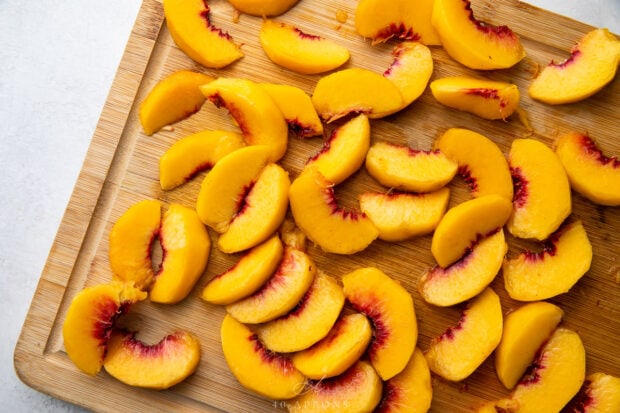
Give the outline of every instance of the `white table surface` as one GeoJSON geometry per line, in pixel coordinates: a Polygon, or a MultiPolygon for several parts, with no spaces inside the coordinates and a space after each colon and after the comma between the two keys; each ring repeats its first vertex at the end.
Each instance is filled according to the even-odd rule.
{"type": "MultiPolygon", "coordinates": [[[[0,412],[77,412],[81,409],[33,390],[20,382],[13,369],[13,351],[36,286],[86,153],[91,138],[140,6],[141,0],[76,0],[50,1],[0,0],[0,324],[4,332],[0,335],[0,412]]],[[[620,0],[529,0],[530,3],[599,27],[605,27],[620,34],[620,0]]]]}

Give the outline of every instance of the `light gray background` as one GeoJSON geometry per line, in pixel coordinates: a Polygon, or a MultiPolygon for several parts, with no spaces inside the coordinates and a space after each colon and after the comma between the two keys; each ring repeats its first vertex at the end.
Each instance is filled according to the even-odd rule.
{"type": "MultiPolygon", "coordinates": [[[[141,4],[141,0],[74,0],[52,1],[0,0],[0,325],[3,331],[0,335],[0,412],[77,412],[83,410],[32,390],[19,381],[13,370],[13,350],[45,261],[80,169],[127,40],[141,4]]],[[[620,34],[620,0],[529,0],[530,3],[599,27],[607,27],[620,34]]]]}

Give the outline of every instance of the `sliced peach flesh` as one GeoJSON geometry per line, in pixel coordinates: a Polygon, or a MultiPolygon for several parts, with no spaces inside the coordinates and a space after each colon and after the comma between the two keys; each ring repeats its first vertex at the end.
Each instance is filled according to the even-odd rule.
{"type": "Polygon", "coordinates": [[[430,49],[420,42],[407,41],[398,44],[392,51],[393,61],[383,74],[387,78],[395,84],[401,93],[403,100],[403,105],[407,106],[420,97],[425,90],[432,74],[434,66],[432,56],[430,49]]]}
{"type": "Polygon", "coordinates": [[[271,1],[251,0],[229,0],[230,4],[237,10],[242,13],[260,17],[265,17],[281,15],[296,5],[299,0],[275,0],[271,1]]]}
{"type": "Polygon", "coordinates": [[[616,411],[620,405],[620,378],[601,372],[588,374],[580,390],[564,408],[561,412],[603,413],[616,411]]]}

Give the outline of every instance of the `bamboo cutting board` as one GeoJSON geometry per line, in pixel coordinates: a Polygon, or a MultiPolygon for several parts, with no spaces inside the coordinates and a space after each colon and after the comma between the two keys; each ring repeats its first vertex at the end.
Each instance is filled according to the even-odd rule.
{"type": "MultiPolygon", "coordinates": [[[[233,9],[223,0],[210,1],[213,24],[229,32],[237,42],[243,43],[244,59],[221,71],[206,70],[193,62],[175,47],[165,27],[161,1],[144,0],[80,174],[39,283],[15,351],[15,367],[20,378],[35,389],[96,411],[117,412],[197,411],[264,412],[285,411],[285,403],[266,400],[243,389],[228,370],[219,343],[219,327],[225,310],[202,301],[198,295],[208,280],[231,266],[239,256],[225,256],[213,247],[208,268],[188,298],[178,305],[167,306],[141,302],[122,321],[140,332],[145,341],[155,341],[177,328],[188,329],[200,338],[203,358],[196,373],[184,382],[166,391],[141,390],[121,384],[103,372],[94,378],[79,372],[64,353],[61,330],[64,317],[73,296],[84,287],[110,281],[107,238],[112,225],[130,205],[147,197],[194,206],[201,177],[170,192],[161,191],[158,180],[158,159],[175,140],[203,129],[236,129],[227,112],[207,103],[196,115],[150,137],[143,135],[137,116],[139,104],[156,82],[177,69],[190,69],[218,76],[246,77],[253,80],[296,85],[310,94],[319,76],[301,76],[275,66],[265,56],[257,39],[261,19],[243,15],[235,22],[233,9]]],[[[528,56],[513,69],[484,74],[468,70],[454,62],[438,47],[431,48],[436,68],[432,79],[455,74],[475,74],[516,83],[522,92],[521,105],[529,119],[529,127],[515,115],[506,121],[488,121],[438,105],[428,89],[418,101],[394,116],[372,122],[372,139],[397,141],[419,149],[430,149],[433,140],[450,127],[465,127],[481,133],[495,141],[506,154],[514,138],[532,137],[551,145],[557,135],[571,131],[588,132],[608,154],[620,154],[620,83],[617,79],[594,97],[576,104],[553,107],[534,102],[527,95],[527,88],[537,65],[565,59],[574,42],[592,27],[513,0],[474,0],[476,17],[497,24],[507,24],[522,37],[528,56]]],[[[563,308],[566,314],[563,324],[579,332],[587,351],[587,373],[599,371],[620,376],[620,266],[620,208],[598,207],[575,194],[573,218],[583,219],[595,252],[591,269],[570,292],[550,300],[563,308]]],[[[375,241],[367,250],[353,256],[338,256],[324,253],[311,244],[308,251],[320,269],[338,278],[357,267],[375,265],[400,282],[413,294],[420,329],[418,346],[426,351],[431,339],[459,320],[460,308],[436,308],[424,303],[417,290],[417,280],[433,263],[429,236],[397,244],[375,241]]],[[[337,40],[352,51],[348,67],[363,67],[381,72],[390,64],[393,44],[372,46],[354,32],[354,13],[357,2],[342,0],[304,0],[279,19],[297,25],[303,30],[337,40]],[[338,23],[335,13],[345,11],[348,17],[345,23],[338,23]]],[[[469,411],[484,401],[508,395],[495,376],[492,355],[475,373],[461,383],[449,383],[434,376],[432,412],[469,411]]],[[[294,179],[307,158],[320,150],[322,139],[301,140],[291,136],[287,155],[281,162],[294,179]]],[[[357,194],[366,189],[382,189],[362,170],[335,189],[343,206],[355,206],[357,194]]],[[[501,298],[505,313],[520,305],[507,296],[500,273],[492,285],[501,298]]],[[[452,190],[451,206],[468,198],[466,185],[457,179],[450,186],[452,190]]],[[[509,257],[531,244],[509,238],[509,257]]]]}

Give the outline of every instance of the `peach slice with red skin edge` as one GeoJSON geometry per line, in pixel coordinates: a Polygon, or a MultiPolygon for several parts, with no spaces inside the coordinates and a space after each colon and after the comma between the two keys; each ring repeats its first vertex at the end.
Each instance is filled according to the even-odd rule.
{"type": "Polygon", "coordinates": [[[132,386],[159,390],[166,389],[181,382],[195,372],[200,361],[201,352],[199,340],[189,332],[179,331],[166,336],[156,344],[148,345],[138,339],[135,333],[124,331],[113,331],[108,342],[107,351],[103,362],[103,366],[107,373],[119,381],[132,386]]]}
{"type": "Polygon", "coordinates": [[[399,43],[392,51],[393,61],[382,75],[387,78],[395,84],[401,93],[403,100],[403,107],[407,106],[420,97],[426,88],[432,74],[434,65],[431,53],[428,47],[421,43],[410,41],[399,43]]]}
{"type": "Polygon", "coordinates": [[[457,163],[451,160],[438,150],[426,151],[414,149],[404,145],[380,141],[373,144],[367,153],[365,165],[369,174],[384,186],[406,191],[419,192],[429,192],[437,190],[448,184],[457,173],[457,163]]]}
{"type": "Polygon", "coordinates": [[[391,242],[396,242],[431,233],[436,227],[446,211],[450,196],[450,189],[445,187],[436,191],[420,194],[391,191],[387,193],[371,192],[366,192],[359,195],[360,210],[367,215],[379,231],[379,239],[391,242]]]}
{"type": "Polygon", "coordinates": [[[600,372],[596,372],[587,376],[580,390],[566,406],[562,409],[561,413],[596,413],[617,412],[620,408],[620,378],[600,372]]]}
{"type": "Polygon", "coordinates": [[[586,134],[576,133],[568,133],[558,138],[555,144],[555,151],[566,171],[572,189],[579,193],[594,203],[609,206],[620,206],[620,159],[616,156],[612,157],[604,155],[593,139],[586,134]]]}
{"type": "Polygon", "coordinates": [[[147,293],[140,290],[127,283],[114,281],[108,284],[100,284],[85,288],[77,293],[72,300],[64,320],[62,330],[65,351],[73,363],[82,371],[93,376],[101,370],[109,338],[118,318],[129,311],[129,309],[133,304],[146,298],[147,293]]]}
{"type": "Polygon", "coordinates": [[[439,150],[458,164],[458,174],[463,178],[470,188],[472,197],[478,197],[491,194],[501,195],[512,201],[513,197],[513,184],[508,161],[497,144],[487,137],[471,130],[460,128],[450,128],[439,137],[434,143],[434,148],[439,150]]]}
{"type": "Polygon", "coordinates": [[[171,36],[178,47],[193,60],[208,68],[220,69],[243,57],[243,53],[229,34],[213,26],[210,19],[210,9],[206,0],[165,0],[163,4],[165,20],[171,36]]]}
{"type": "Polygon", "coordinates": [[[221,344],[225,359],[231,372],[243,387],[266,397],[277,400],[285,400],[297,396],[304,388],[307,379],[296,369],[291,361],[287,356],[275,353],[266,349],[255,334],[249,327],[234,319],[231,315],[227,314],[222,321],[220,332],[221,336],[221,344]]]}
{"type": "Polygon", "coordinates": [[[305,169],[292,183],[289,192],[289,199],[291,211],[297,226],[313,242],[319,245],[324,251],[339,254],[353,254],[363,250],[377,238],[378,230],[365,214],[358,211],[344,209],[339,206],[336,199],[332,183],[325,179],[321,173],[314,168],[310,167],[305,169]]]}
{"type": "Polygon", "coordinates": [[[499,228],[496,232],[476,241],[464,257],[447,267],[435,266],[421,276],[418,282],[418,290],[425,301],[431,304],[444,307],[454,305],[473,298],[484,290],[493,280],[501,268],[508,247],[504,235],[503,229],[499,228]]]}
{"type": "Polygon", "coordinates": [[[439,35],[443,47],[454,60],[472,69],[488,70],[509,68],[515,65],[524,58],[526,54],[518,36],[506,26],[497,26],[475,19],[470,0],[434,0],[432,16],[432,23],[439,35]]]}
{"type": "Polygon", "coordinates": [[[259,35],[261,45],[268,58],[278,65],[298,73],[309,75],[322,73],[336,69],[348,61],[350,56],[348,49],[332,40],[313,34],[307,33],[292,25],[267,19],[262,23],[259,35]]]}
{"type": "Polygon", "coordinates": [[[226,306],[227,312],[240,322],[251,324],[265,323],[284,315],[293,309],[300,301],[313,283],[316,273],[316,266],[310,256],[304,252],[288,246],[284,250],[284,254],[277,270],[261,288],[253,294],[241,300],[226,306]]]}
{"type": "Polygon", "coordinates": [[[425,356],[429,365],[430,370],[449,381],[461,381],[473,373],[491,354],[500,342],[503,328],[503,318],[499,296],[489,287],[468,303],[462,314],[458,324],[449,328],[440,336],[433,339],[425,356]]]}
{"type": "Polygon", "coordinates": [[[614,79],[620,60],[620,41],[611,33],[607,29],[599,28],[586,33],[573,48],[569,58],[560,63],[552,62],[542,70],[529,86],[529,93],[532,98],[548,104],[556,105],[576,102],[588,98],[602,89],[614,79]]]}
{"type": "Polygon", "coordinates": [[[240,12],[259,17],[264,17],[275,16],[283,14],[294,6],[300,0],[276,0],[272,1],[254,0],[229,0],[229,2],[234,8],[240,12]]]}
{"type": "Polygon", "coordinates": [[[206,99],[198,87],[215,79],[208,75],[187,70],[179,70],[169,75],[157,83],[140,105],[139,118],[144,131],[148,135],[152,135],[163,127],[184,119],[199,111],[206,99]]]}
{"type": "Polygon", "coordinates": [[[378,269],[373,267],[365,267],[344,275],[342,279],[345,295],[349,303],[358,311],[370,318],[374,329],[374,335],[367,352],[371,363],[383,380],[388,380],[402,371],[406,366],[416,346],[418,334],[418,329],[413,300],[410,294],[401,284],[378,269]]]}
{"type": "Polygon", "coordinates": [[[525,251],[514,258],[506,260],[503,265],[503,277],[506,290],[511,298],[522,301],[534,301],[547,299],[568,292],[590,268],[593,256],[593,250],[586,231],[581,221],[577,220],[565,224],[544,242],[542,248],[539,252],[525,251]]]}
{"type": "Polygon", "coordinates": [[[292,355],[292,360],[297,369],[310,379],[319,380],[340,375],[355,363],[364,353],[372,337],[372,330],[370,322],[367,317],[359,313],[352,313],[341,317],[334,325],[326,337],[309,348],[292,355]]]}

